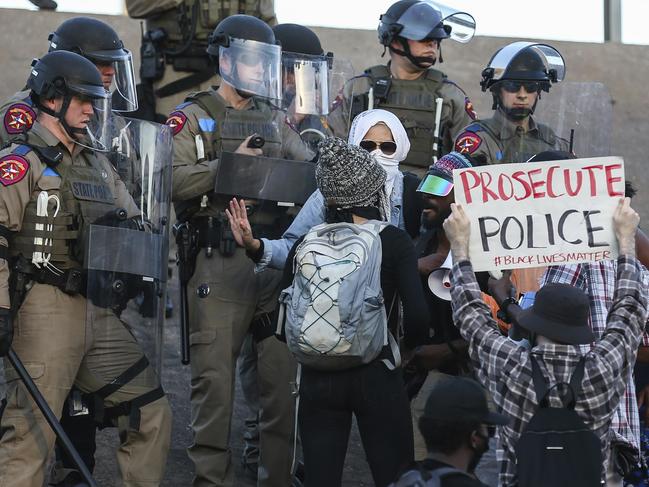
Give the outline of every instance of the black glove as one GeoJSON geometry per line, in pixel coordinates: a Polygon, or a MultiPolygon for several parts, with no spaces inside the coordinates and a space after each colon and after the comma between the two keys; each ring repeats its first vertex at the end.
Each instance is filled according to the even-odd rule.
{"type": "Polygon", "coordinates": [[[13,338],[13,327],[11,314],[10,309],[0,308],[0,357],[5,356],[8,352],[11,346],[13,338]]]}

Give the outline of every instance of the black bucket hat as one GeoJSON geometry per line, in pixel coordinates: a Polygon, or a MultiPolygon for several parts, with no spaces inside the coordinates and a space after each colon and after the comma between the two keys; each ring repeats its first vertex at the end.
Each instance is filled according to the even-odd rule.
{"type": "Polygon", "coordinates": [[[590,310],[588,297],[583,290],[567,284],[551,283],[542,287],[536,294],[533,306],[521,312],[517,318],[518,324],[527,330],[546,337],[556,342],[574,345],[593,343],[596,339],[588,323],[588,319],[590,310]]]}

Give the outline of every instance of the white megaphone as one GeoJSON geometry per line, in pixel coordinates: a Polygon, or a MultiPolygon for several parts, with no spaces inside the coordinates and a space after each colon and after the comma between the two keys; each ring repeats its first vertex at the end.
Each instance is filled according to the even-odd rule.
{"type": "Polygon", "coordinates": [[[447,301],[451,301],[450,288],[451,290],[450,274],[453,262],[451,253],[449,250],[449,254],[441,266],[430,273],[428,279],[428,287],[439,298],[447,301]]]}

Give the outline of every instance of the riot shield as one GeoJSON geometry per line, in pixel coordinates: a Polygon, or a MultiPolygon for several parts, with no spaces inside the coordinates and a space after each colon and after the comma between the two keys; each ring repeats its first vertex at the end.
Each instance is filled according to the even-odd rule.
{"type": "Polygon", "coordinates": [[[88,225],[84,267],[87,271],[87,314],[88,326],[124,355],[126,361],[136,362],[143,351],[152,366],[159,371],[161,367],[164,311],[167,276],[169,217],[171,190],[172,135],[168,127],[146,121],[123,118],[119,131],[122,149],[121,156],[129,160],[140,182],[140,191],[135,202],[141,213],[133,215],[119,207],[88,225]]]}
{"type": "Polygon", "coordinates": [[[316,189],[315,170],[315,164],[310,162],[292,161],[276,158],[252,156],[229,152],[222,152],[215,181],[215,193],[221,195],[275,202],[282,206],[302,205],[316,189]]]}
{"type": "Polygon", "coordinates": [[[578,157],[595,157],[611,155],[611,135],[613,124],[612,100],[609,91],[604,84],[596,82],[565,82],[553,85],[549,94],[543,94],[543,98],[538,103],[535,116],[539,121],[552,128],[556,134],[569,141],[569,148],[578,157]]]}

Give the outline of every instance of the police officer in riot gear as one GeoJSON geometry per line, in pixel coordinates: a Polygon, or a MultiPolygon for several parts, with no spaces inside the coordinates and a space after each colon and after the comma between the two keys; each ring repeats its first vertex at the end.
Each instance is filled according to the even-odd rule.
{"type": "MultiPolygon", "coordinates": [[[[108,160],[92,148],[100,130],[97,115],[106,110],[108,95],[99,72],[92,62],[75,53],[58,51],[48,53],[33,65],[27,86],[39,115],[24,140],[15,142],[0,153],[0,231],[0,282],[0,307],[12,310],[19,333],[14,336],[12,345],[54,412],[60,415],[69,390],[74,385],[84,393],[93,393],[102,398],[95,406],[120,429],[121,446],[116,454],[125,486],[159,485],[163,476],[170,439],[171,411],[158,379],[129,328],[118,318],[117,309],[125,304],[111,301],[100,306],[98,296],[90,293],[91,274],[83,265],[118,253],[116,248],[104,247],[104,255],[95,254],[85,243],[91,241],[93,222],[118,213],[134,221],[139,218],[140,211],[108,160]]],[[[42,486],[45,475],[45,467],[54,442],[54,435],[34,408],[17,376],[7,367],[7,405],[3,413],[0,427],[4,433],[0,439],[0,483],[4,486],[42,486]]]]}
{"type": "MultiPolygon", "coordinates": [[[[174,171],[172,196],[178,220],[190,224],[196,245],[183,254],[190,254],[192,274],[187,283],[188,292],[192,386],[191,391],[192,423],[194,442],[187,451],[195,466],[194,486],[220,486],[233,484],[229,444],[233,397],[234,365],[242,343],[253,321],[257,329],[273,334],[267,316],[276,307],[280,274],[276,271],[254,274],[254,266],[241,247],[237,247],[228,225],[224,211],[234,192],[215,192],[216,184],[235,185],[242,176],[217,180],[217,172],[223,169],[224,151],[251,156],[280,157],[303,161],[312,159],[313,155],[286,120],[285,113],[274,110],[281,93],[281,50],[270,27],[254,16],[234,15],[220,22],[210,38],[208,52],[223,81],[217,88],[191,95],[171,113],[167,122],[174,132],[174,171]],[[261,135],[265,140],[263,147],[249,148],[253,135],[261,135]]],[[[260,452],[258,486],[283,486],[290,485],[293,407],[289,384],[293,374],[292,360],[285,345],[273,338],[260,340],[257,344],[258,362],[258,385],[260,392],[260,452]]],[[[282,234],[287,214],[275,203],[258,199],[248,201],[253,214],[253,224],[265,235],[282,234]]]]}
{"type": "MultiPolygon", "coordinates": [[[[94,63],[101,73],[105,89],[111,93],[112,110],[119,112],[129,112],[137,109],[138,103],[135,90],[134,72],[131,53],[124,46],[116,31],[106,23],[90,17],[74,17],[63,22],[48,38],[50,44],[48,52],[60,50],[74,52],[85,57],[94,63]]],[[[28,89],[24,89],[3,103],[0,112],[4,124],[0,128],[0,142],[3,144],[29,130],[36,119],[37,110],[30,98],[28,89]]]]}
{"type": "Polygon", "coordinates": [[[289,119],[304,140],[315,150],[319,141],[332,134],[326,118],[330,108],[330,103],[336,95],[331,85],[328,73],[333,63],[333,52],[325,53],[318,37],[312,30],[301,25],[285,23],[274,26],[273,31],[282,48],[282,69],[283,95],[282,104],[288,112],[289,119]]]}
{"type": "Polygon", "coordinates": [[[532,117],[543,92],[548,93],[552,84],[562,81],[565,76],[565,66],[561,54],[551,46],[526,42],[515,42],[497,51],[483,71],[481,85],[483,92],[489,90],[492,96],[494,114],[491,118],[470,123],[456,139],[455,150],[464,154],[468,154],[484,163],[492,164],[506,162],[524,162],[537,153],[550,150],[569,151],[568,141],[556,135],[550,127],[538,122],[532,117]]]}
{"type": "Polygon", "coordinates": [[[429,1],[421,0],[400,0],[390,6],[385,14],[381,15],[378,29],[379,41],[390,54],[389,64],[370,67],[359,77],[352,79],[347,85],[339,107],[330,114],[329,119],[336,135],[346,139],[350,121],[360,112],[373,108],[381,108],[395,113],[406,128],[412,146],[407,159],[401,165],[403,170],[407,170],[423,175],[436,158],[452,150],[454,139],[463,127],[476,118],[472,104],[462,89],[439,70],[433,68],[437,61],[442,62],[441,47],[442,41],[449,38],[462,42],[468,42],[473,35],[475,23],[469,14],[445,10],[429,1]]]}
{"type": "Polygon", "coordinates": [[[165,120],[169,113],[191,92],[208,90],[214,73],[206,54],[209,36],[220,21],[231,15],[242,14],[254,16],[272,25],[276,23],[274,7],[274,0],[247,0],[243,1],[221,0],[126,0],[126,7],[130,17],[138,19],[146,19],[146,27],[142,42],[139,94],[142,105],[137,117],[154,121],[165,120]]]}

